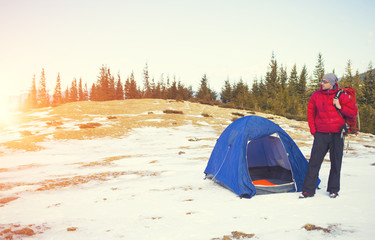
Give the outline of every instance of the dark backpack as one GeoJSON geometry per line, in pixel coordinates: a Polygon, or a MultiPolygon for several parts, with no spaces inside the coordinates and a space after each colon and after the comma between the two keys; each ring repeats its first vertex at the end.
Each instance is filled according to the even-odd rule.
{"type": "MultiPolygon", "coordinates": [[[[342,115],[338,109],[339,114],[345,119],[346,125],[347,130],[345,136],[346,134],[355,133],[356,136],[358,131],[357,128],[357,118],[360,127],[359,116],[359,110],[358,113],[355,117],[352,118],[348,117],[342,115]]],[[[344,88],[339,88],[334,98],[338,100],[342,93],[347,94],[352,103],[356,106],[357,106],[356,96],[355,89],[351,87],[346,87],[344,88]]]]}

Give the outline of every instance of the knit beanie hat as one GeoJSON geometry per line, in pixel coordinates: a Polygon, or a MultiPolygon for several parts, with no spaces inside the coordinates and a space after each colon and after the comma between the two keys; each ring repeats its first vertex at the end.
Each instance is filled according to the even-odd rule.
{"type": "Polygon", "coordinates": [[[336,75],[332,73],[328,73],[324,75],[323,78],[324,79],[325,79],[331,84],[329,85],[335,86],[336,82],[337,84],[338,79],[336,75]]]}

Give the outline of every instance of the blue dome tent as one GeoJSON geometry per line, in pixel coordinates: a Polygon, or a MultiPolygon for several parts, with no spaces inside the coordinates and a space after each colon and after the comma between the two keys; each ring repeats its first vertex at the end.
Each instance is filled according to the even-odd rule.
{"type": "Polygon", "coordinates": [[[256,194],[287,192],[301,191],[308,164],[306,159],[298,147],[292,139],[280,126],[265,118],[257,116],[246,116],[235,121],[226,128],[218,139],[216,144],[212,152],[206,168],[204,172],[207,178],[211,179],[230,189],[241,197],[250,198],[256,194]]]}

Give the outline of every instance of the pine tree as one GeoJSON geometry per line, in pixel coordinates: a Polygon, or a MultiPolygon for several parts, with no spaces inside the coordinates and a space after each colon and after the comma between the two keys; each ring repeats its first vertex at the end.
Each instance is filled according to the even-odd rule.
{"type": "Polygon", "coordinates": [[[124,87],[124,91],[125,99],[129,99],[130,93],[130,81],[129,76],[125,82],[124,87]]]}
{"type": "Polygon", "coordinates": [[[307,83],[308,75],[306,65],[304,65],[302,69],[300,74],[298,83],[297,88],[298,98],[299,108],[301,110],[297,113],[300,115],[306,115],[307,113],[307,105],[308,101],[307,88],[307,83]]]}
{"type": "Polygon", "coordinates": [[[247,107],[249,103],[250,93],[249,94],[249,89],[247,84],[243,82],[242,77],[239,82],[233,87],[233,100],[235,104],[235,106],[240,108],[243,109],[247,107]]]}
{"type": "Polygon", "coordinates": [[[297,88],[297,92],[300,100],[299,102],[303,105],[305,105],[307,102],[307,86],[308,74],[307,70],[306,65],[304,65],[301,71],[298,82],[297,88]]]}
{"type": "Polygon", "coordinates": [[[278,66],[277,61],[275,58],[274,53],[272,53],[271,62],[269,65],[270,69],[266,74],[265,83],[266,89],[269,97],[274,99],[276,95],[276,94],[279,90],[279,86],[280,86],[278,79],[279,81],[278,74],[278,66]]]}
{"type": "Polygon", "coordinates": [[[161,82],[161,94],[162,98],[161,96],[162,99],[167,99],[167,87],[165,83],[163,82],[161,82]]]}
{"type": "Polygon", "coordinates": [[[168,95],[168,99],[177,99],[177,85],[175,77],[174,78],[174,79],[168,90],[167,97],[168,95]]]}
{"type": "Polygon", "coordinates": [[[163,99],[162,94],[162,84],[161,82],[157,82],[155,87],[154,94],[154,98],[161,99],[163,99]]]}
{"type": "Polygon", "coordinates": [[[177,86],[177,95],[176,100],[179,101],[183,100],[187,100],[191,98],[191,95],[189,89],[184,86],[180,81],[178,81],[177,86]]]}
{"type": "Polygon", "coordinates": [[[155,92],[156,90],[156,86],[154,77],[153,77],[151,82],[150,85],[151,94],[151,98],[156,98],[155,92]]]}
{"type": "Polygon", "coordinates": [[[203,101],[203,103],[209,103],[212,101],[216,100],[216,93],[212,90],[209,88],[208,84],[208,80],[206,74],[204,74],[201,80],[200,88],[199,89],[197,93],[197,98],[203,101]]]}
{"type": "Polygon", "coordinates": [[[102,65],[101,69],[100,67],[100,72],[97,80],[96,87],[96,101],[106,101],[110,99],[110,94],[111,96],[110,89],[110,83],[109,70],[106,66],[102,65]]]}
{"type": "Polygon", "coordinates": [[[119,100],[123,100],[124,98],[124,92],[121,80],[120,73],[118,73],[118,77],[116,87],[116,98],[114,99],[119,100]]]}
{"type": "Polygon", "coordinates": [[[97,89],[95,83],[93,83],[91,88],[90,99],[92,101],[97,101],[98,99],[97,93],[97,89]]]}
{"type": "Polygon", "coordinates": [[[362,92],[363,94],[363,103],[364,105],[368,105],[374,108],[375,110],[375,77],[372,64],[371,62],[368,67],[368,70],[365,75],[364,80],[364,84],[362,92]]]}
{"type": "Polygon", "coordinates": [[[63,103],[66,103],[70,101],[69,96],[69,91],[70,93],[69,88],[69,86],[67,86],[66,90],[64,92],[63,99],[63,103]]]}
{"type": "Polygon", "coordinates": [[[224,87],[222,89],[221,96],[221,100],[223,103],[227,103],[231,101],[233,97],[232,91],[232,87],[229,81],[229,79],[227,79],[224,83],[224,87]]]}
{"type": "Polygon", "coordinates": [[[63,101],[62,96],[61,90],[61,86],[60,73],[58,73],[56,84],[56,85],[53,96],[52,106],[56,106],[61,105],[63,101]]]}
{"type": "Polygon", "coordinates": [[[85,99],[84,93],[82,85],[82,78],[80,78],[78,86],[78,101],[84,101],[85,99]]]}
{"type": "Polygon", "coordinates": [[[87,86],[87,82],[85,82],[84,89],[84,101],[88,101],[89,99],[89,94],[87,86]]]}
{"type": "Polygon", "coordinates": [[[261,78],[258,85],[259,93],[257,99],[258,105],[260,110],[267,110],[268,106],[267,99],[268,99],[268,95],[266,91],[265,92],[266,87],[264,83],[264,82],[263,78],[261,78]]]}
{"type": "Polygon", "coordinates": [[[136,82],[134,78],[134,73],[132,72],[130,76],[131,77],[127,79],[125,85],[125,98],[128,99],[134,99],[138,98],[139,95],[136,82]]]}
{"type": "Polygon", "coordinates": [[[320,90],[319,89],[321,85],[321,81],[325,73],[324,62],[321,52],[320,54],[319,52],[318,57],[317,64],[316,64],[314,72],[314,78],[312,83],[311,84],[310,89],[312,92],[318,90],[320,90]]]}
{"type": "Polygon", "coordinates": [[[375,108],[369,105],[361,105],[360,107],[359,105],[360,119],[360,129],[361,131],[370,133],[375,134],[375,120],[374,122],[375,116],[375,108]]]}
{"type": "Polygon", "coordinates": [[[32,79],[32,83],[30,92],[29,92],[26,105],[27,107],[36,108],[38,105],[37,93],[36,82],[35,74],[34,74],[32,79]]]}
{"type": "Polygon", "coordinates": [[[71,87],[69,93],[69,102],[76,102],[78,99],[78,94],[77,81],[75,77],[72,82],[71,87]]]}
{"type": "Polygon", "coordinates": [[[288,84],[289,95],[292,96],[296,94],[298,86],[298,78],[297,67],[295,63],[291,71],[288,84]]]}
{"type": "Polygon", "coordinates": [[[256,77],[253,82],[252,88],[251,91],[252,93],[255,97],[256,98],[260,96],[260,91],[258,81],[256,77]]]}
{"type": "Polygon", "coordinates": [[[361,103],[363,98],[362,90],[363,84],[363,83],[360,78],[359,72],[357,69],[356,73],[353,78],[353,88],[355,89],[356,95],[357,103],[361,103]]]}
{"type": "Polygon", "coordinates": [[[306,87],[308,75],[306,65],[304,65],[300,74],[298,81],[297,87],[297,91],[298,95],[302,97],[304,99],[306,92],[306,87]]]}
{"type": "Polygon", "coordinates": [[[266,109],[273,110],[278,107],[275,107],[280,103],[279,99],[280,91],[280,85],[279,81],[280,79],[278,75],[278,66],[277,61],[274,55],[274,53],[272,53],[271,61],[269,65],[269,70],[266,74],[265,80],[265,84],[267,96],[265,105],[266,109]]]}
{"type": "Polygon", "coordinates": [[[343,77],[341,79],[339,83],[339,86],[342,87],[353,87],[354,82],[354,78],[352,74],[352,64],[350,58],[347,63],[347,65],[345,69],[345,73],[343,77]]]}
{"type": "Polygon", "coordinates": [[[143,78],[144,83],[143,98],[150,98],[152,97],[151,86],[150,88],[149,76],[148,65],[146,62],[146,65],[144,69],[143,74],[144,80],[143,78]]]}
{"type": "Polygon", "coordinates": [[[108,73],[109,87],[107,97],[106,101],[107,100],[115,100],[116,98],[116,85],[115,83],[114,76],[111,75],[110,70],[111,69],[108,69],[108,73]]]}
{"type": "Polygon", "coordinates": [[[288,77],[287,68],[281,65],[278,75],[280,87],[279,86],[280,89],[277,94],[277,98],[278,100],[276,103],[276,109],[278,114],[283,115],[285,114],[287,104],[288,100],[287,98],[288,94],[288,87],[287,89],[288,77]]]}
{"type": "Polygon", "coordinates": [[[280,82],[281,91],[285,91],[287,87],[288,76],[287,71],[287,67],[283,68],[283,66],[281,66],[280,69],[279,78],[280,78],[279,82],[280,82]]]}
{"type": "Polygon", "coordinates": [[[41,77],[40,79],[38,93],[38,103],[39,107],[45,107],[49,106],[49,96],[47,92],[46,85],[46,79],[44,69],[42,69],[41,77]]]}
{"type": "Polygon", "coordinates": [[[295,63],[290,74],[288,86],[289,97],[288,98],[288,102],[286,106],[286,112],[293,115],[297,115],[298,113],[298,100],[299,96],[298,91],[298,84],[299,82],[297,68],[296,64],[295,63]]]}

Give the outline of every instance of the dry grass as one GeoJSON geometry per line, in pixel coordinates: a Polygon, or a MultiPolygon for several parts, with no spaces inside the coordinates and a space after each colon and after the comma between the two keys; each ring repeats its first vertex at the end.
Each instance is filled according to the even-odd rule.
{"type": "Polygon", "coordinates": [[[45,231],[51,228],[44,224],[42,225],[28,224],[30,225],[10,224],[0,224],[0,239],[8,240],[17,239],[24,239],[33,236],[37,234],[41,234],[45,231]]]}
{"type": "Polygon", "coordinates": [[[329,228],[324,228],[317,226],[313,224],[308,223],[306,224],[301,228],[307,229],[305,230],[309,231],[318,230],[328,233],[332,232],[331,231],[331,229],[329,228]]]}
{"type": "Polygon", "coordinates": [[[72,186],[75,186],[91,182],[92,181],[107,181],[111,179],[126,175],[137,175],[140,177],[148,177],[146,176],[152,177],[157,176],[161,173],[150,171],[118,171],[116,172],[102,172],[93,174],[85,175],[81,175],[69,177],[51,179],[47,179],[39,182],[26,183],[28,182],[4,183],[0,183],[0,191],[9,190],[15,187],[24,186],[34,186],[36,187],[35,191],[45,191],[50,190],[72,186]]]}
{"type": "Polygon", "coordinates": [[[102,124],[95,122],[89,122],[91,123],[78,124],[79,128],[81,129],[94,128],[102,126],[102,124]]]}
{"type": "Polygon", "coordinates": [[[0,208],[3,204],[4,205],[19,198],[20,197],[13,196],[11,197],[0,198],[0,208]]]}
{"type": "Polygon", "coordinates": [[[253,234],[248,234],[238,231],[233,231],[232,230],[231,235],[225,235],[221,238],[212,238],[212,240],[234,240],[245,239],[243,240],[252,238],[256,235],[252,233],[253,234]]]}
{"type": "Polygon", "coordinates": [[[10,149],[18,150],[33,151],[38,151],[44,149],[42,146],[38,145],[39,142],[43,142],[44,141],[47,134],[42,134],[40,135],[33,135],[25,136],[21,139],[10,141],[3,143],[0,144],[1,145],[10,149]]]}
{"type": "MultiPolygon", "coordinates": [[[[234,113],[232,108],[224,108],[196,103],[156,99],[132,99],[122,101],[88,102],[90,101],[69,103],[53,108],[45,108],[37,109],[21,114],[19,118],[14,121],[14,124],[23,124],[19,130],[21,137],[16,140],[0,143],[0,145],[10,149],[30,151],[37,151],[43,149],[38,143],[45,141],[46,137],[52,137],[57,140],[61,140],[74,139],[79,140],[108,137],[120,138],[129,134],[134,128],[151,127],[176,127],[188,124],[200,126],[202,122],[206,122],[216,130],[218,135],[230,124],[234,115],[238,116],[255,115],[269,118],[273,115],[263,113],[238,110],[234,113]],[[36,121],[42,123],[38,130],[32,129],[36,121]],[[43,132],[48,129],[49,133],[43,132]]],[[[288,121],[292,121],[294,126],[299,129],[307,129],[307,124],[278,117],[272,120],[278,124],[288,121]]],[[[301,143],[305,141],[302,138],[301,143]]]]}
{"type": "Polygon", "coordinates": [[[183,111],[173,110],[172,110],[166,109],[168,110],[164,110],[163,113],[170,114],[183,114],[183,111]]]}
{"type": "Polygon", "coordinates": [[[340,224],[331,224],[326,228],[314,225],[315,224],[306,223],[302,228],[308,231],[323,231],[325,233],[333,234],[341,232],[354,232],[349,230],[344,230],[340,228],[340,224]]]}
{"type": "Polygon", "coordinates": [[[213,117],[210,115],[211,114],[205,113],[200,114],[204,117],[213,117]]]}
{"type": "Polygon", "coordinates": [[[114,156],[105,158],[101,160],[87,163],[75,163],[83,166],[81,167],[87,167],[104,166],[109,166],[114,164],[114,160],[115,161],[127,158],[137,157],[141,157],[143,155],[122,155],[118,156],[114,156]]]}
{"type": "Polygon", "coordinates": [[[134,174],[140,176],[140,177],[151,176],[157,176],[160,174],[156,172],[144,171],[123,171],[121,172],[104,172],[92,174],[84,176],[78,176],[62,178],[52,179],[48,179],[36,184],[37,185],[42,185],[42,186],[35,190],[37,191],[41,191],[50,190],[58,188],[73,186],[82,184],[87,183],[91,181],[106,181],[112,178],[116,178],[125,175],[130,175],[134,174]]]}
{"type": "Polygon", "coordinates": [[[74,231],[78,230],[78,227],[69,227],[68,226],[67,231],[74,231]]]}
{"type": "Polygon", "coordinates": [[[21,165],[16,167],[10,168],[0,168],[0,173],[2,172],[6,172],[15,171],[28,169],[37,167],[44,166],[40,164],[27,164],[25,165],[21,165]]]}

